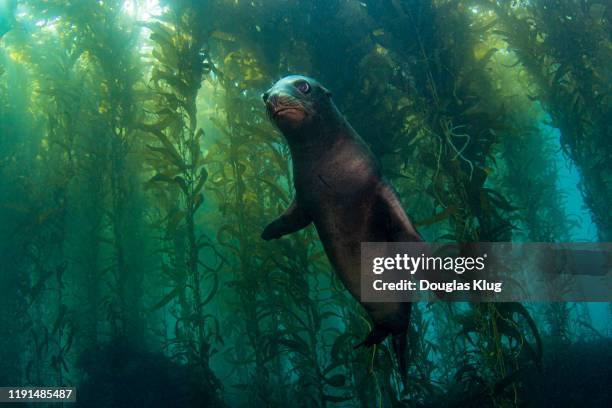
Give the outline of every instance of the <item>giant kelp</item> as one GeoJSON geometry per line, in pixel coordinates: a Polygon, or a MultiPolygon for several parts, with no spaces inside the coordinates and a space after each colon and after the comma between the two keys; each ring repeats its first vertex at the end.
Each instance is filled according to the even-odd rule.
{"type": "Polygon", "coordinates": [[[219,286],[218,271],[223,261],[211,240],[196,224],[196,216],[205,199],[203,189],[208,177],[201,145],[205,133],[198,125],[196,99],[204,74],[210,72],[210,66],[202,49],[208,35],[198,23],[200,10],[187,2],[171,7],[159,20],[149,25],[151,31],[150,38],[156,47],[152,52],[154,63],[149,82],[153,95],[149,110],[153,123],[148,120],[140,125],[154,143],[145,145],[150,152],[147,161],[154,173],[148,182],[161,205],[157,223],[161,234],[159,248],[162,277],[171,283],[170,290],[152,308],[157,310],[178,299],[178,310],[171,312],[174,320],[172,334],[165,342],[164,347],[174,359],[199,370],[208,390],[215,392],[221,387],[210,368],[210,357],[214,353],[213,344],[223,342],[218,318],[206,312],[206,307],[216,294],[219,286]],[[203,260],[201,254],[207,248],[214,258],[203,260]]]}
{"type": "MultiPolygon", "coordinates": [[[[436,7],[413,2],[396,2],[391,6],[377,8],[384,27],[384,44],[391,48],[386,53],[387,64],[393,64],[393,60],[420,61],[398,73],[393,84],[412,96],[412,106],[402,106],[408,120],[405,132],[413,139],[398,149],[399,156],[413,163],[429,167],[428,179],[432,185],[422,187],[434,204],[432,220],[436,222],[448,220],[447,232],[437,239],[501,241],[509,239],[513,227],[512,216],[516,210],[502,194],[490,187],[488,176],[495,165],[501,135],[511,126],[505,114],[504,100],[495,96],[488,78],[487,64],[497,50],[482,44],[478,53],[472,51],[487,26],[471,20],[460,4],[453,2],[442,2],[436,7]]],[[[523,342],[524,334],[504,329],[504,320],[512,320],[512,315],[493,305],[476,307],[463,324],[466,331],[477,335],[481,345],[474,350],[476,358],[485,358],[478,363],[489,370],[479,382],[497,381],[508,376],[505,359],[509,354],[504,345],[505,340],[523,342]]],[[[529,315],[517,305],[522,315],[530,319],[529,315]]],[[[494,399],[503,397],[497,394],[494,399]]]]}
{"type": "MultiPolygon", "coordinates": [[[[37,123],[36,128],[21,125],[6,133],[22,136],[13,139],[12,153],[12,158],[32,161],[26,158],[29,154],[36,164],[19,179],[13,186],[7,185],[7,198],[12,204],[16,217],[13,222],[6,222],[6,237],[14,241],[14,246],[4,252],[7,267],[14,268],[17,281],[7,283],[7,288],[25,300],[20,316],[25,316],[20,331],[13,333],[15,340],[27,340],[33,344],[33,349],[21,356],[25,376],[29,382],[38,382],[51,373],[55,381],[64,382],[68,370],[68,354],[71,349],[75,326],[70,320],[65,300],[64,281],[68,266],[65,257],[68,228],[68,187],[73,177],[74,162],[70,156],[72,146],[70,116],[79,106],[67,104],[71,97],[57,94],[49,83],[48,78],[52,73],[67,73],[68,58],[49,59],[49,53],[35,49],[26,44],[26,36],[22,33],[15,33],[15,47],[8,50],[11,60],[18,61],[28,67],[32,76],[38,78],[27,86],[14,88],[15,96],[33,106],[49,106],[47,113],[40,110],[27,116],[37,123]],[[57,159],[65,160],[66,164],[50,174],[45,171],[57,159]],[[22,155],[13,149],[24,149],[28,152],[22,155]],[[22,195],[28,196],[31,201],[21,202],[22,195]]],[[[58,80],[66,80],[65,76],[58,75],[58,80]]],[[[5,118],[9,125],[15,119],[5,118]]],[[[14,303],[8,310],[14,309],[14,303]]]]}
{"type": "Polygon", "coordinates": [[[145,263],[134,261],[140,249],[135,246],[136,237],[143,232],[144,224],[142,219],[137,215],[141,213],[141,197],[136,178],[137,161],[128,159],[136,144],[137,126],[142,107],[136,104],[139,81],[139,62],[135,57],[136,30],[127,24],[120,13],[122,2],[109,3],[85,9],[78,3],[49,2],[42,4],[34,4],[42,17],[58,21],[57,25],[62,35],[75,38],[73,59],[79,59],[78,64],[95,89],[91,89],[96,99],[96,105],[89,108],[96,109],[91,113],[99,137],[107,142],[106,160],[98,163],[106,176],[103,182],[102,200],[110,205],[102,215],[97,233],[101,242],[107,244],[102,256],[110,252],[110,256],[100,265],[104,275],[110,276],[112,290],[101,300],[110,319],[111,330],[135,338],[141,337],[144,329],[141,313],[141,303],[137,300],[140,295],[145,263]]]}
{"type": "Polygon", "coordinates": [[[610,188],[609,172],[610,148],[606,135],[610,133],[610,111],[611,107],[609,75],[609,63],[612,53],[609,37],[609,23],[605,16],[606,6],[595,1],[564,1],[545,0],[525,3],[520,9],[496,2],[483,2],[485,7],[490,7],[496,14],[499,20],[498,32],[507,42],[517,57],[517,63],[521,63],[533,78],[537,89],[538,100],[543,103],[556,127],[561,131],[562,145],[582,172],[582,189],[587,203],[599,228],[600,240],[607,240],[610,221],[607,205],[610,188]]]}

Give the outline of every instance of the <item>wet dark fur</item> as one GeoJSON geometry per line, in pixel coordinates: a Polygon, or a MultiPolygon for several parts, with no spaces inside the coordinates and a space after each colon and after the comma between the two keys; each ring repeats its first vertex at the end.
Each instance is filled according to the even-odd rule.
{"type": "MultiPolygon", "coordinates": [[[[421,240],[402,208],[393,187],[383,178],[378,164],[368,147],[346,120],[332,101],[330,92],[313,79],[299,76],[291,76],[279,80],[264,96],[269,116],[286,138],[293,158],[293,168],[296,196],[292,204],[282,215],[267,226],[262,234],[262,239],[271,240],[295,232],[313,223],[316,228],[327,255],[334,269],[352,295],[358,300],[360,296],[360,242],[400,242],[421,240]],[[306,80],[310,86],[308,92],[304,93],[297,89],[295,85],[306,80]],[[283,110],[289,107],[295,110],[283,110]]],[[[397,357],[402,378],[405,382],[406,370],[404,357],[406,346],[406,331],[409,324],[411,303],[362,303],[374,323],[372,331],[360,345],[372,346],[384,340],[389,334],[393,335],[393,347],[397,357]]]]}

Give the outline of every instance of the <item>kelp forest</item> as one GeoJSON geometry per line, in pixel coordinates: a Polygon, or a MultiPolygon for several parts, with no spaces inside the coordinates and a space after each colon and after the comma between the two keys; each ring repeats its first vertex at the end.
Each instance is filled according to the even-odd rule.
{"type": "Polygon", "coordinates": [[[605,303],[415,303],[409,333],[407,388],[403,388],[388,341],[371,348],[354,348],[371,329],[371,321],[333,273],[314,227],[269,243],[260,238],[263,228],[289,205],[293,197],[291,158],[283,136],[269,121],[260,95],[279,79],[291,73],[312,76],[332,91],[335,103],[371,148],[421,234],[429,242],[612,242],[612,4],[601,0],[0,0],[0,386],[75,386],[80,407],[419,407],[610,406],[612,402],[612,305],[605,303]]]}

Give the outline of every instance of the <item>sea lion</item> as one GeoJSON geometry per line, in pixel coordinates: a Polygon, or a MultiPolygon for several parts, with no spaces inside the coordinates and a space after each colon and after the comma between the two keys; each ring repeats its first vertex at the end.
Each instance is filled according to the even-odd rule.
{"type": "MultiPolygon", "coordinates": [[[[420,236],[405,213],[393,188],[383,176],[377,162],[370,149],[337,108],[331,97],[331,92],[314,79],[298,75],[284,77],[262,95],[270,119],[284,135],[292,155],[295,198],[287,210],[265,228],[261,236],[265,241],[298,231],[313,222],[332,266],[350,293],[359,301],[360,291],[360,251],[362,242],[391,242],[422,241],[420,236]]],[[[406,373],[404,355],[407,341],[406,334],[410,319],[411,303],[371,303],[361,302],[373,322],[373,329],[360,345],[372,346],[384,340],[389,334],[393,335],[393,344],[403,381],[406,373]]]]}

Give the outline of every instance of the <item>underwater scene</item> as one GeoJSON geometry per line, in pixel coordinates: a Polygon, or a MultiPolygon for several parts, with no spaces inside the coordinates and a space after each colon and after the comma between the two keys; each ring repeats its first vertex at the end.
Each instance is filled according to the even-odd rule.
{"type": "MultiPolygon", "coordinates": [[[[604,243],[612,241],[612,11],[610,0],[0,0],[0,387],[74,387],[77,403],[17,401],[10,406],[172,407],[612,407],[612,302],[469,302],[359,303],[358,243],[366,241],[604,243]]],[[[569,289],[559,284],[554,290],[561,294],[569,289]]]]}

